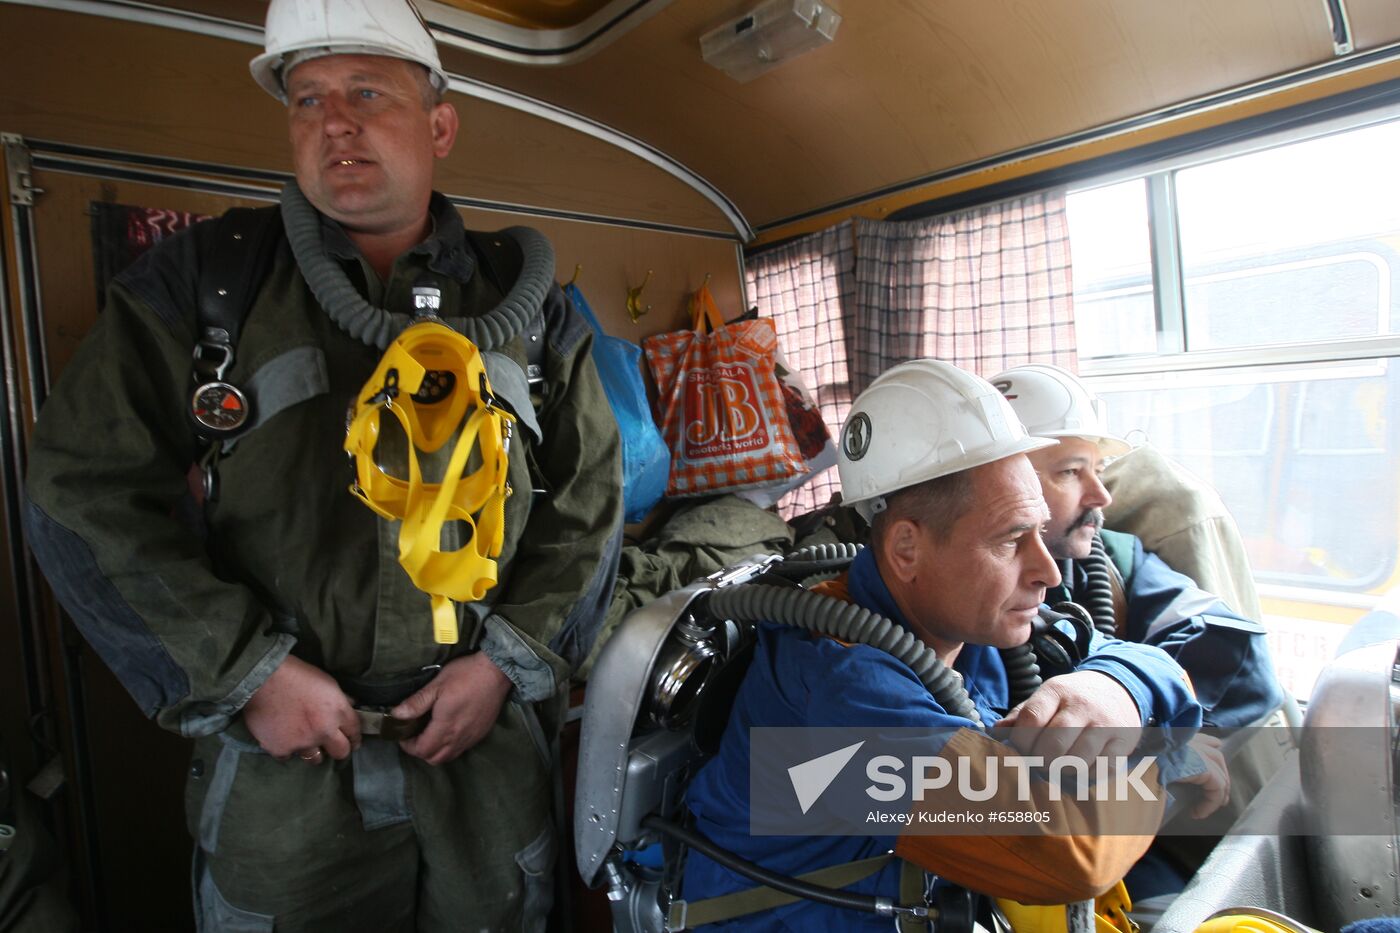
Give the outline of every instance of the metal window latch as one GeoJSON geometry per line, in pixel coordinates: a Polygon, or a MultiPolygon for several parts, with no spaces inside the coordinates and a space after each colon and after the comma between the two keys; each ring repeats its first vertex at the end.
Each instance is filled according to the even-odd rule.
{"type": "Polygon", "coordinates": [[[35,204],[35,196],[44,194],[44,189],[37,187],[33,182],[33,171],[31,154],[22,137],[16,134],[0,134],[0,141],[3,145],[7,174],[7,180],[11,204],[16,206],[31,207],[35,204]]]}

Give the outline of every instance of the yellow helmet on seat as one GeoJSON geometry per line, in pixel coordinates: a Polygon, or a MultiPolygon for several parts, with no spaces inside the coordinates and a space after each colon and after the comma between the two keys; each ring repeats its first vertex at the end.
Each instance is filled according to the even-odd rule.
{"type": "Polygon", "coordinates": [[[1224,909],[1214,913],[1196,928],[1195,933],[1319,933],[1314,929],[1275,911],[1253,906],[1244,906],[1224,909]]]}

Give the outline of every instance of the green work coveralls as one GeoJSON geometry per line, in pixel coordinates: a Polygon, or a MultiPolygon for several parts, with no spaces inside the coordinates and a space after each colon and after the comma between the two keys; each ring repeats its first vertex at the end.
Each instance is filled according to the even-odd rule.
{"type": "MultiPolygon", "coordinates": [[[[544,304],[544,383],[528,395],[524,335],[485,355],[494,392],[521,416],[512,441],[500,581],[482,602],[461,607],[462,643],[452,647],[434,643],[427,595],[415,588],[398,562],[397,523],[380,519],[348,492],[353,466],[343,451],[347,411],[382,354],[342,332],[318,305],[284,239],[249,311],[227,380],[250,393],[255,424],[219,460],[217,499],[200,507],[191,496],[190,468],[202,453],[189,414],[199,260],[212,223],[162,243],[114,280],[101,315],[43,408],[34,433],[28,478],[27,531],[46,574],[81,630],[149,717],[196,742],[185,803],[196,846],[195,901],[201,931],[537,929],[549,907],[554,853],[549,750],[570,668],[585,658],[609,598],[620,539],[621,493],[618,433],[590,355],[590,331],[552,283],[544,304]],[[479,646],[515,684],[489,736],[453,762],[433,768],[374,737],[345,762],[276,761],[261,751],[242,723],[239,710],[288,652],[340,678],[395,680],[479,646]]],[[[410,313],[412,285],[429,272],[443,291],[442,316],[478,315],[495,307],[512,283],[495,280],[518,249],[509,236],[485,235],[476,249],[451,204],[434,195],[431,236],[398,258],[382,284],[339,226],[322,218],[323,246],[372,305],[410,313]]]]}

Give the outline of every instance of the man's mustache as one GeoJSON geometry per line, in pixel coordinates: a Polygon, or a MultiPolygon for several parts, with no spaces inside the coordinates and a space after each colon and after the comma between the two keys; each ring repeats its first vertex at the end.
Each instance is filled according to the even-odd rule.
{"type": "Polygon", "coordinates": [[[1086,511],[1068,527],[1067,533],[1072,532],[1082,527],[1091,526],[1096,530],[1103,528],[1104,518],[1102,511],[1097,508],[1093,508],[1086,511]]]}

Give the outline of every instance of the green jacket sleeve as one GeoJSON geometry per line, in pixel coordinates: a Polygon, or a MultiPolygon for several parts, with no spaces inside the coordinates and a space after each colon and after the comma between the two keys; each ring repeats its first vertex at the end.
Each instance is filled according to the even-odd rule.
{"type": "Polygon", "coordinates": [[[591,356],[591,331],[555,286],[545,300],[547,334],[545,397],[538,413],[543,442],[531,450],[531,472],[538,487],[506,581],[485,624],[482,649],[510,678],[524,700],[537,701],[552,695],[588,654],[608,607],[620,552],[623,503],[618,430],[591,356]]]}
{"type": "Polygon", "coordinates": [[[245,587],[214,575],[199,530],[187,474],[199,454],[186,413],[193,332],[195,237],[182,235],[154,250],[114,282],[103,313],[44,404],[33,434],[27,480],[26,528],[30,545],[63,607],[148,716],[155,716],[164,727],[188,736],[208,734],[223,728],[291,649],[292,636],[275,632],[274,618],[245,587]]]}

